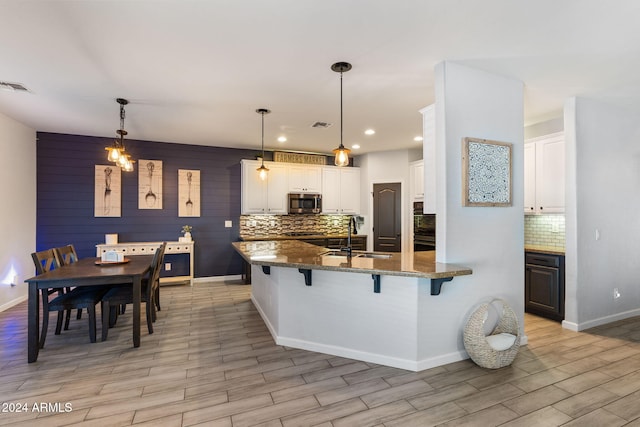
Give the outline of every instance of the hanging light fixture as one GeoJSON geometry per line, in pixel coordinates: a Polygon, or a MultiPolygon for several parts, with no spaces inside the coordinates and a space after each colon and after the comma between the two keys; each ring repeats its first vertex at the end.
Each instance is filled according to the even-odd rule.
{"type": "Polygon", "coordinates": [[[129,154],[126,153],[124,142],[124,137],[128,134],[126,130],[124,130],[124,125],[125,111],[124,106],[128,104],[128,100],[121,98],[117,98],[116,100],[120,105],[120,129],[115,132],[119,135],[119,138],[114,140],[113,145],[104,148],[108,151],[108,160],[115,163],[125,171],[133,171],[133,164],[135,161],[131,159],[129,154]]]}
{"type": "Polygon", "coordinates": [[[267,109],[261,108],[256,110],[257,113],[261,114],[262,118],[262,157],[261,166],[255,170],[259,171],[259,176],[261,180],[266,180],[269,169],[264,166],[264,115],[270,113],[271,111],[267,109]]]}
{"type": "Polygon", "coordinates": [[[336,166],[347,166],[349,163],[349,154],[351,150],[344,147],[343,142],[343,105],[342,82],[342,77],[343,73],[349,71],[352,67],[351,63],[343,62],[337,62],[332,65],[331,68],[334,72],[340,72],[340,146],[332,151],[335,155],[335,162],[334,162],[336,166]]]}

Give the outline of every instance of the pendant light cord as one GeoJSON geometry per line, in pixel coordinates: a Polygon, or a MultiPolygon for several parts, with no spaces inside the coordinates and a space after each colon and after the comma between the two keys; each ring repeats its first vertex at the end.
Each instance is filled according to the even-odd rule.
{"type": "Polygon", "coordinates": [[[341,70],[340,75],[340,147],[343,148],[343,95],[343,73],[341,70]]]}

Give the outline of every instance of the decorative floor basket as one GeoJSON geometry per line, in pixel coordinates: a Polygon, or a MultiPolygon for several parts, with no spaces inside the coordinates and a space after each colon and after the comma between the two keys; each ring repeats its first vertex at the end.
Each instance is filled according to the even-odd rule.
{"type": "Polygon", "coordinates": [[[519,349],[521,337],[517,318],[514,312],[503,299],[495,299],[490,302],[481,304],[470,316],[464,329],[463,336],[465,349],[473,361],[480,366],[485,368],[496,369],[510,365],[515,358],[519,349]],[[489,335],[485,335],[484,324],[488,317],[490,306],[495,302],[502,303],[502,310],[501,315],[495,328],[489,335]]]}

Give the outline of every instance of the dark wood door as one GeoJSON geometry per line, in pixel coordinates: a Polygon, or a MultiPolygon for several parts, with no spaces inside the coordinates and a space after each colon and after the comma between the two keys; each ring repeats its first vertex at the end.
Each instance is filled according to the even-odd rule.
{"type": "Polygon", "coordinates": [[[374,184],[373,218],[374,230],[373,228],[374,246],[374,251],[400,252],[402,239],[401,230],[401,183],[386,183],[384,184],[374,184]]]}

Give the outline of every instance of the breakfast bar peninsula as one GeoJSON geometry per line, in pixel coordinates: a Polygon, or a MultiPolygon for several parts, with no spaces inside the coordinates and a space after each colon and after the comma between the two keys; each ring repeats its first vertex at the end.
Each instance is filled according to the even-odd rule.
{"type": "Polygon", "coordinates": [[[234,242],[234,247],[252,267],[252,300],[265,322],[277,344],[417,371],[463,359],[467,357],[460,343],[460,313],[452,313],[442,301],[446,292],[441,293],[454,277],[472,274],[472,269],[456,265],[435,263],[435,252],[397,253],[389,254],[354,251],[350,253],[323,248],[295,240],[234,242]]]}

